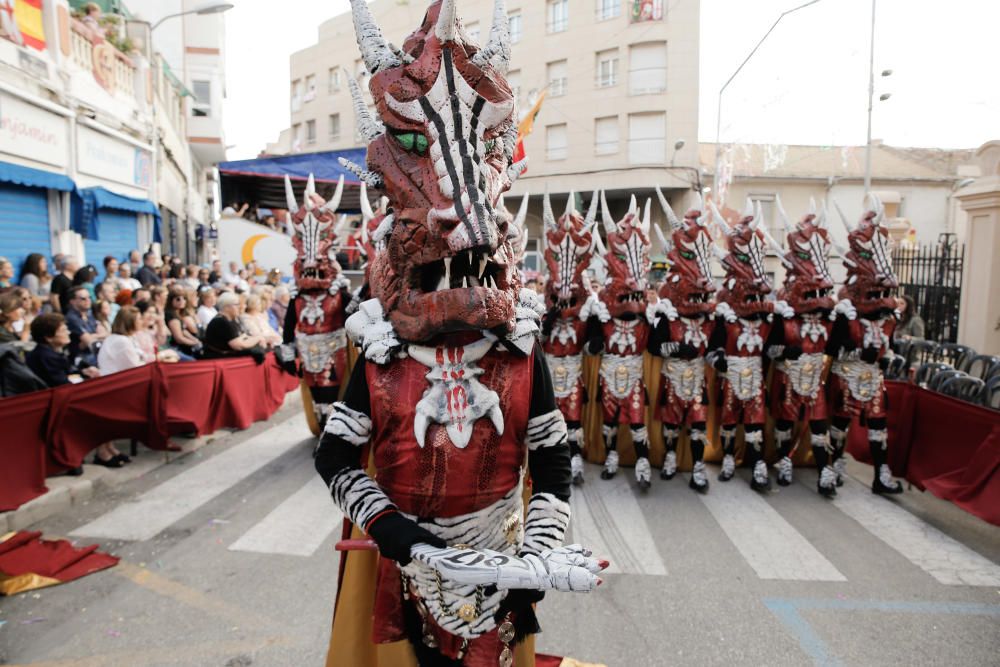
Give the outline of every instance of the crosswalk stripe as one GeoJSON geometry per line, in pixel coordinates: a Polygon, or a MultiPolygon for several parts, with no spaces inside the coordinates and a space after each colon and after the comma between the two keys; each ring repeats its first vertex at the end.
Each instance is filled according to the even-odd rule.
{"type": "Polygon", "coordinates": [[[137,497],[135,501],[122,504],[94,521],[72,531],[69,535],[140,541],[149,539],[249,476],[268,463],[312,436],[305,422],[301,417],[289,419],[196,465],[137,497]]]}
{"type": "Polygon", "coordinates": [[[633,490],[624,475],[632,471],[623,471],[609,481],[596,479],[597,475],[592,475],[589,482],[580,487],[574,487],[571,497],[571,536],[572,542],[581,544],[592,551],[595,555],[612,561],[607,573],[641,574],[667,576],[667,569],[659,554],[633,490]]]}
{"type": "Polygon", "coordinates": [[[1000,586],[1000,566],[968,548],[889,500],[874,495],[866,487],[849,478],[839,490],[833,505],[856,521],[869,532],[940,582],[947,585],[1000,586]]]}
{"type": "Polygon", "coordinates": [[[333,502],[330,494],[319,476],[313,475],[309,481],[245,533],[229,547],[229,551],[238,551],[310,557],[333,531],[341,525],[344,517],[342,512],[333,502]]]}
{"type": "Polygon", "coordinates": [[[812,581],[846,581],[846,577],[762,497],[751,489],[743,479],[737,477],[727,483],[713,483],[708,494],[699,497],[726,535],[760,579],[812,581]]]}

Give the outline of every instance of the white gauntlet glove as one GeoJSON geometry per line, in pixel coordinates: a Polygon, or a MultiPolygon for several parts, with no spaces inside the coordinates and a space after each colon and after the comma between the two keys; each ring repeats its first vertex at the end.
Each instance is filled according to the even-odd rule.
{"type": "Polygon", "coordinates": [[[608,562],[591,558],[591,552],[577,544],[544,551],[538,555],[530,554],[521,557],[511,556],[487,549],[460,549],[452,547],[439,548],[419,543],[412,546],[410,552],[413,558],[437,571],[442,578],[458,584],[484,586],[494,585],[499,589],[522,589],[591,592],[602,582],[596,575],[608,566],[608,562]]]}
{"type": "Polygon", "coordinates": [[[329,295],[334,295],[342,289],[350,289],[351,284],[349,278],[342,275],[333,280],[328,290],[329,295]]]}
{"type": "Polygon", "coordinates": [[[786,300],[777,300],[774,304],[774,313],[785,319],[790,319],[795,316],[795,312],[786,300]]]}
{"type": "Polygon", "coordinates": [[[848,299],[842,299],[835,306],[832,315],[833,319],[839,314],[844,315],[849,320],[855,320],[857,317],[857,312],[852,302],[848,299]]]}
{"type": "Polygon", "coordinates": [[[592,316],[596,316],[602,323],[610,321],[611,317],[607,306],[598,298],[596,294],[591,293],[581,308],[579,316],[581,320],[586,321],[592,316]]]}
{"type": "Polygon", "coordinates": [[[680,315],[669,299],[662,299],[656,303],[648,305],[646,311],[646,319],[651,325],[656,326],[659,317],[666,317],[666,319],[672,321],[676,320],[680,315]]]}
{"type": "Polygon", "coordinates": [[[732,323],[737,321],[736,313],[728,303],[720,301],[716,304],[715,313],[718,316],[722,316],[727,322],[732,323]]]}
{"type": "Polygon", "coordinates": [[[355,344],[361,346],[367,359],[379,364],[387,363],[389,359],[402,345],[396,336],[391,324],[385,317],[378,299],[370,299],[361,303],[357,311],[346,320],[345,327],[348,335],[355,344]]]}

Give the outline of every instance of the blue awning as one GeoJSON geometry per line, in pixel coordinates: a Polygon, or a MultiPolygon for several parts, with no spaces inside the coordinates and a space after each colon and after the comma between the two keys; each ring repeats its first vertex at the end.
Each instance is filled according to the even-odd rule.
{"type": "Polygon", "coordinates": [[[161,215],[155,203],[147,199],[140,199],[114,193],[100,186],[78,190],[73,198],[71,213],[71,229],[91,240],[99,240],[99,210],[106,209],[152,215],[154,220],[153,229],[153,242],[163,242],[160,227],[161,215]]]}
{"type": "Polygon", "coordinates": [[[231,175],[267,177],[283,179],[286,174],[292,179],[306,179],[312,173],[317,181],[336,182],[342,175],[347,183],[360,184],[358,177],[340,165],[338,158],[342,157],[361,166],[366,165],[366,148],[355,148],[345,150],[320,152],[269,157],[255,159],[224,162],[218,164],[219,173],[231,175]]]}
{"type": "Polygon", "coordinates": [[[6,182],[31,187],[37,187],[67,192],[71,192],[76,189],[74,181],[65,175],[0,161],[0,182],[6,182]]]}

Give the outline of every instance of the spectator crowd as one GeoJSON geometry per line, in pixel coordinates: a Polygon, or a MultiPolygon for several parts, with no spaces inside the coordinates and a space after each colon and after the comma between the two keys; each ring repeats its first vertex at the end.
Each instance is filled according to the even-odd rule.
{"type": "MultiPolygon", "coordinates": [[[[80,382],[158,361],[172,363],[250,355],[261,361],[268,350],[282,342],[282,328],[291,293],[277,270],[258,277],[257,266],[232,263],[225,269],[218,259],[209,266],[185,265],[176,257],[132,250],[127,257],[104,256],[100,269],[92,264],[82,265],[74,256],[58,254],[50,260],[42,254],[29,254],[18,277],[9,259],[0,257],[0,397],[80,382]]],[[[107,442],[96,450],[94,463],[116,468],[126,464],[130,459],[107,442]]]]}

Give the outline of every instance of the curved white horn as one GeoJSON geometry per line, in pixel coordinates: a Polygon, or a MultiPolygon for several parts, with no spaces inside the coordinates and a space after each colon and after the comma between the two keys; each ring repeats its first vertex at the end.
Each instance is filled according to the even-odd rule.
{"type": "Polygon", "coordinates": [[[568,216],[572,213],[576,213],[575,202],[575,193],[570,190],[568,197],[566,207],[564,212],[564,216],[568,216]]]}
{"type": "Polygon", "coordinates": [[[869,192],[865,199],[865,210],[875,212],[876,214],[873,220],[873,224],[877,226],[881,224],[884,218],[884,208],[878,196],[873,193],[869,192]]]}
{"type": "Polygon", "coordinates": [[[734,231],[716,206],[713,200],[709,199],[709,209],[712,215],[712,220],[726,236],[731,236],[734,232],[734,231]]]}
{"type": "Polygon", "coordinates": [[[652,227],[661,245],[664,254],[668,255],[673,245],[671,241],[665,235],[659,224],[654,224],[652,227]]]}
{"type": "Polygon", "coordinates": [[[384,69],[400,66],[402,62],[396,53],[390,48],[371,14],[366,0],[350,0],[357,43],[366,67],[370,73],[374,74],[384,69]]]}
{"type": "Polygon", "coordinates": [[[286,198],[286,206],[288,211],[292,214],[296,213],[298,210],[298,205],[296,201],[294,191],[289,177],[286,173],[284,177],[285,192],[286,198]]]}
{"type": "Polygon", "coordinates": [[[602,220],[606,233],[615,233],[617,230],[617,225],[611,214],[607,204],[605,193],[602,189],[600,195],[600,199],[602,215],[602,220]]]}
{"type": "Polygon", "coordinates": [[[473,57],[473,64],[482,69],[488,62],[493,62],[495,68],[502,74],[507,74],[511,53],[509,31],[509,22],[504,0],[495,0],[493,21],[490,32],[490,38],[488,44],[473,57]]]}
{"type": "Polygon", "coordinates": [[[304,191],[303,203],[306,210],[309,211],[313,211],[314,205],[311,195],[315,194],[315,181],[313,173],[310,173],[304,191]]]}
{"type": "Polygon", "coordinates": [[[543,197],[543,226],[547,229],[556,227],[556,221],[551,206],[549,195],[547,189],[546,190],[543,197]]]}
{"type": "Polygon", "coordinates": [[[788,234],[792,232],[792,224],[781,202],[780,195],[776,195],[775,198],[776,210],[783,229],[788,234]]]}
{"type": "Polygon", "coordinates": [[[630,201],[628,210],[626,215],[631,215],[634,219],[638,214],[638,207],[637,200],[634,194],[630,196],[630,201]]]}
{"type": "Polygon", "coordinates": [[[598,191],[596,189],[592,195],[588,209],[583,224],[583,231],[587,231],[596,222],[596,218],[599,195],[598,191]]]}
{"type": "Polygon", "coordinates": [[[754,215],[754,209],[752,200],[748,196],[745,200],[745,205],[743,211],[741,215],[742,218],[751,217],[754,215]]]}
{"type": "Polygon", "coordinates": [[[322,209],[332,212],[336,212],[342,198],[344,186],[344,176],[342,175],[338,178],[338,183],[334,193],[331,199],[323,205],[322,209]]]}
{"type": "Polygon", "coordinates": [[[435,26],[435,34],[441,43],[457,40],[457,10],[455,0],[442,0],[441,3],[437,22],[435,26]]]}
{"type": "Polygon", "coordinates": [[[820,206],[819,213],[816,220],[816,225],[821,228],[828,229],[828,218],[829,214],[825,199],[822,199],[820,206]]]}
{"type": "Polygon", "coordinates": [[[386,132],[385,127],[381,121],[371,115],[362,95],[359,87],[353,77],[348,77],[348,85],[352,99],[355,113],[356,126],[359,134],[365,141],[369,143],[386,132]]]}
{"type": "Polygon", "coordinates": [[[662,192],[659,186],[655,186],[655,190],[660,204],[663,211],[672,230],[678,230],[683,228],[683,224],[677,217],[675,213],[670,206],[666,198],[662,192]]]}
{"type": "Polygon", "coordinates": [[[362,215],[362,221],[365,223],[374,218],[375,214],[371,207],[367,194],[367,185],[363,180],[360,185],[359,198],[362,215]]]}
{"type": "Polygon", "coordinates": [[[848,219],[842,210],[838,203],[836,199],[831,199],[834,207],[837,212],[840,219],[849,236],[853,230],[853,228],[848,219]]]}
{"type": "Polygon", "coordinates": [[[647,198],[644,207],[643,214],[640,226],[640,230],[648,237],[650,231],[652,198],[647,198]]]}
{"type": "Polygon", "coordinates": [[[517,227],[524,228],[524,226],[528,210],[530,193],[526,193],[523,197],[518,211],[514,219],[513,224],[517,227]]]}
{"type": "Polygon", "coordinates": [[[809,202],[809,206],[808,213],[813,215],[817,215],[817,206],[815,198],[811,196],[809,202]]]}

